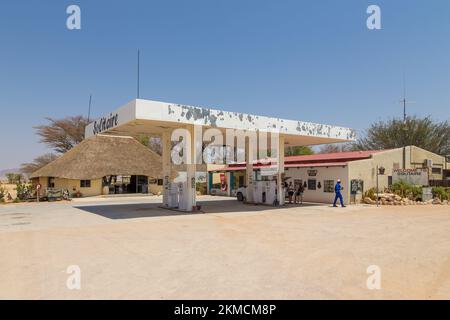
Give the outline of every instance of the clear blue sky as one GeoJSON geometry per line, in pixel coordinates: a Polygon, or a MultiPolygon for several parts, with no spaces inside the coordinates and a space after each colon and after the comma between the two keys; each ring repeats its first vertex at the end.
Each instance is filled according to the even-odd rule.
{"type": "Polygon", "coordinates": [[[89,94],[93,94],[93,117],[112,110],[134,98],[136,94],[136,50],[140,47],[142,58],[141,97],[151,99],[353,127],[361,131],[374,121],[401,115],[399,100],[403,93],[402,77],[406,70],[408,97],[416,102],[407,111],[420,115],[431,115],[436,119],[449,119],[450,107],[450,0],[421,1],[417,0],[377,1],[354,0],[266,1],[225,0],[155,1],[80,1],[44,0],[38,1],[4,0],[0,7],[0,120],[2,152],[0,159],[0,169],[15,167],[47,151],[44,145],[38,143],[33,126],[43,123],[46,116],[59,117],[87,113],[89,94]],[[69,32],[66,27],[66,7],[71,4],[80,5],[82,13],[82,30],[69,32]],[[382,11],[382,30],[369,31],[366,27],[366,9],[369,4],[378,4],[382,11]]]}

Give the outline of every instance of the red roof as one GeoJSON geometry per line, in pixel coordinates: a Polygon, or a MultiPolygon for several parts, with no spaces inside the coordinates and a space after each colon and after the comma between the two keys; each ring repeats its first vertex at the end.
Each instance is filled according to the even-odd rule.
{"type": "MultiPolygon", "coordinates": [[[[325,163],[314,163],[296,164],[298,163],[285,164],[285,168],[295,168],[316,167],[330,167],[345,166],[349,163],[345,162],[329,162],[325,163]]],[[[246,170],[246,166],[241,164],[238,165],[226,166],[219,168],[209,170],[210,172],[231,171],[237,171],[246,170]]],[[[273,167],[275,166],[265,165],[258,164],[260,165],[254,165],[252,169],[256,169],[273,167]]]]}
{"type": "MultiPolygon", "coordinates": [[[[387,150],[372,150],[368,151],[356,151],[335,153],[291,156],[285,156],[285,168],[304,167],[323,167],[344,166],[349,163],[347,162],[371,158],[370,157],[374,154],[382,152],[387,150]]],[[[231,164],[222,168],[210,170],[211,171],[232,171],[245,170],[246,168],[245,163],[240,163],[238,164],[231,164]]],[[[264,165],[255,161],[254,164],[254,170],[263,167],[269,167],[274,159],[270,159],[269,163],[264,165]]]]}
{"type": "Polygon", "coordinates": [[[359,151],[343,152],[323,154],[304,155],[296,156],[289,156],[285,157],[285,162],[303,162],[328,161],[339,161],[346,160],[351,161],[370,158],[373,154],[382,152],[387,150],[371,150],[367,151],[359,151]]]}
{"type": "Polygon", "coordinates": [[[341,162],[334,162],[314,163],[299,163],[301,164],[295,163],[285,164],[285,168],[295,168],[314,167],[328,167],[345,166],[349,163],[347,162],[343,162],[339,161],[341,162]]]}

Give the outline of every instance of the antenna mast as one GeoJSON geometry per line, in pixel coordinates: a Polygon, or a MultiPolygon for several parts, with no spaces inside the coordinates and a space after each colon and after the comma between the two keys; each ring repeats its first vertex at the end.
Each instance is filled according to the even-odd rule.
{"type": "Polygon", "coordinates": [[[91,109],[92,95],[91,93],[89,99],[88,114],[87,121],[89,125],[90,119],[91,109]]]}
{"type": "Polygon", "coordinates": [[[403,169],[406,169],[406,138],[407,134],[406,129],[407,131],[406,124],[407,118],[406,109],[406,105],[409,103],[413,103],[413,101],[407,101],[406,96],[406,80],[405,71],[403,74],[403,99],[400,101],[403,105],[403,148],[402,165],[403,169]]]}
{"type": "Polygon", "coordinates": [[[140,97],[140,51],[138,48],[137,57],[137,99],[141,98],[140,97]]]}

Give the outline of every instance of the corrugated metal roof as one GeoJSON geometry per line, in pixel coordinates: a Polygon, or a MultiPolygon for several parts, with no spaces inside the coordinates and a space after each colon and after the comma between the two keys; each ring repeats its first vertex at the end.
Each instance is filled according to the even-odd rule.
{"type": "MultiPolygon", "coordinates": [[[[374,154],[386,151],[388,150],[370,150],[368,151],[357,151],[321,154],[293,156],[285,156],[285,168],[304,167],[320,167],[343,166],[347,165],[348,162],[370,158],[374,154]]],[[[208,170],[212,172],[223,171],[232,171],[245,170],[245,163],[240,163],[238,164],[231,164],[218,169],[208,170]]],[[[264,167],[268,167],[274,163],[274,159],[270,159],[270,163],[263,165],[254,160],[254,169],[264,167]]]]}

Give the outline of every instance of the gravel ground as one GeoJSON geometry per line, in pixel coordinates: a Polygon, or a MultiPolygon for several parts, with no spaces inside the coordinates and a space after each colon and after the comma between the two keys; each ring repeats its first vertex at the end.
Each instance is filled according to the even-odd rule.
{"type": "Polygon", "coordinates": [[[159,208],[160,197],[143,197],[139,198],[95,199],[59,203],[0,205],[0,299],[289,299],[450,299],[450,206],[414,206],[376,207],[363,205],[335,208],[325,205],[288,206],[283,208],[245,205],[229,198],[213,197],[200,197],[204,213],[184,214],[159,208]],[[67,289],[68,267],[75,265],[81,269],[80,289],[67,289]],[[369,290],[367,284],[369,266],[376,266],[380,272],[381,289],[369,290]]]}

